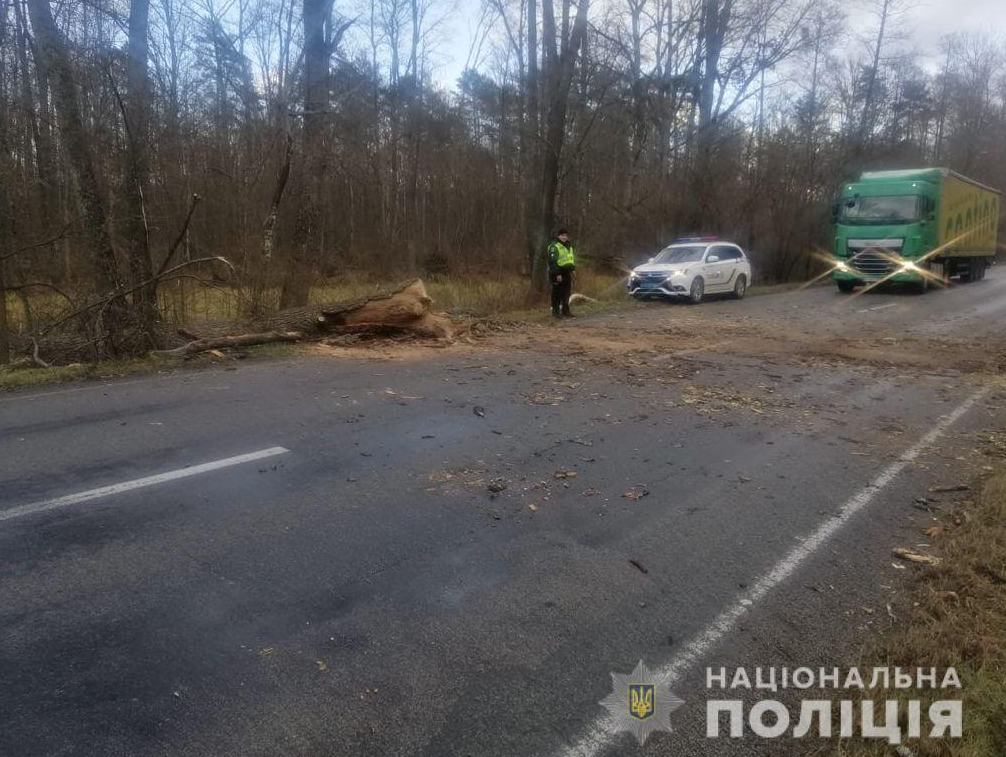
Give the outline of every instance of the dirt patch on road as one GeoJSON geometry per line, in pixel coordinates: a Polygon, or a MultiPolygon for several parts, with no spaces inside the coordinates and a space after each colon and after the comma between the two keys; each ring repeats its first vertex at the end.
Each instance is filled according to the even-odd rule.
{"type": "Polygon", "coordinates": [[[772,357],[792,360],[804,363],[849,363],[876,367],[950,371],[961,373],[999,373],[1006,354],[1006,344],[997,349],[986,343],[969,344],[958,341],[925,340],[880,336],[859,338],[822,334],[792,334],[782,338],[756,337],[723,341],[710,346],[708,352],[722,354],[737,354],[755,357],[772,357]]]}
{"type": "Polygon", "coordinates": [[[923,371],[1000,374],[1006,366],[1006,340],[987,337],[979,339],[919,339],[876,329],[852,337],[826,326],[810,329],[794,326],[777,319],[733,318],[714,313],[676,315],[672,323],[656,325],[628,322],[619,325],[597,324],[591,321],[528,326],[523,329],[494,334],[478,340],[477,345],[483,349],[531,351],[582,357],[597,363],[615,363],[638,366],[690,358],[703,354],[773,358],[805,364],[852,364],[923,371]]]}
{"type": "Polygon", "coordinates": [[[505,321],[496,329],[487,321],[452,343],[419,339],[358,339],[305,345],[303,349],[311,354],[343,358],[411,361],[427,359],[441,353],[481,355],[488,353],[539,353],[553,357],[575,358],[588,364],[624,367],[628,383],[656,378],[687,379],[695,372],[694,362],[706,356],[751,357],[811,366],[850,365],[952,376],[967,374],[1001,375],[1006,368],[1006,338],[985,335],[971,338],[921,338],[870,325],[851,335],[832,323],[802,320],[797,323],[782,317],[767,315],[743,315],[713,308],[677,308],[664,314],[619,314],[548,323],[505,321]]]}

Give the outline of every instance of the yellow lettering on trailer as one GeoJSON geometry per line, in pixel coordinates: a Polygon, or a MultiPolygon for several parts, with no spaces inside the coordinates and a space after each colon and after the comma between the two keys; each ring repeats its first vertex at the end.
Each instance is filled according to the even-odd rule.
{"type": "Polygon", "coordinates": [[[976,253],[992,255],[996,251],[1000,198],[998,194],[962,180],[953,174],[944,176],[938,220],[939,228],[939,245],[948,245],[942,256],[970,256],[976,253]]]}

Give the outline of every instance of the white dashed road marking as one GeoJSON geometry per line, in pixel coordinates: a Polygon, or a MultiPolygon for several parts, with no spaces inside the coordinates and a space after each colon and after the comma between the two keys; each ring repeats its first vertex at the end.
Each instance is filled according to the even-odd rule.
{"type": "Polygon", "coordinates": [[[0,522],[49,511],[55,509],[137,489],[202,474],[224,468],[255,461],[287,453],[288,449],[277,446],[248,453],[132,480],[16,507],[0,512],[0,522]]]}
{"type": "Polygon", "coordinates": [[[886,304],[858,310],[857,313],[873,312],[885,309],[894,306],[899,303],[888,303],[886,304]]]}

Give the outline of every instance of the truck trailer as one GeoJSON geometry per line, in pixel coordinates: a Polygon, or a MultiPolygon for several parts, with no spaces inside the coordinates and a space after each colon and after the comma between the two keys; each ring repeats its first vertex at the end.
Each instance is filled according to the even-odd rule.
{"type": "Polygon", "coordinates": [[[833,278],[841,292],[851,292],[856,286],[886,282],[905,283],[924,293],[933,282],[942,282],[954,276],[965,282],[983,278],[996,253],[1001,193],[948,169],[925,168],[917,169],[863,172],[857,182],[846,184],[834,209],[836,227],[833,278]]]}

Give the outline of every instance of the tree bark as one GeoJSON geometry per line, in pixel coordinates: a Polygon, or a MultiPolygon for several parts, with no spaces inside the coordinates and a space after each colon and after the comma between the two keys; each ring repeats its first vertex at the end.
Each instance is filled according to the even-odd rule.
{"type": "Polygon", "coordinates": [[[4,149],[4,157],[0,159],[0,365],[8,365],[10,358],[10,342],[9,325],[6,301],[6,283],[4,275],[4,258],[12,246],[12,224],[10,203],[6,190],[7,177],[6,172],[6,148],[4,136],[0,133],[0,149],[4,149]]]}
{"type": "Polygon", "coordinates": [[[149,0],[131,0],[128,29],[127,98],[124,116],[127,142],[123,187],[126,212],[124,230],[128,243],[128,262],[133,286],[145,280],[152,283],[137,290],[134,299],[140,317],[150,333],[157,318],[157,285],[152,276],[153,269],[149,243],[149,234],[145,204],[145,196],[148,180],[149,126],[150,93],[148,67],[149,0]]]}
{"type": "Polygon", "coordinates": [[[527,75],[525,85],[525,124],[522,133],[522,148],[521,157],[523,165],[524,185],[524,205],[525,241],[527,249],[527,271],[533,277],[536,258],[540,253],[537,249],[538,244],[536,216],[541,195],[540,162],[541,150],[539,124],[539,86],[538,67],[537,6],[536,0],[527,0],[527,75]]]}
{"type": "Polygon", "coordinates": [[[263,224],[263,232],[260,258],[256,267],[252,274],[252,288],[249,314],[254,317],[261,315],[263,308],[262,298],[267,285],[274,250],[275,230],[280,205],[290,176],[293,151],[293,142],[291,134],[287,134],[284,160],[274,186],[270,207],[263,224]]]}
{"type": "Polygon", "coordinates": [[[867,134],[872,128],[873,101],[879,70],[881,53],[886,34],[886,29],[891,9],[891,0],[882,0],[880,8],[880,20],[871,68],[864,97],[864,103],[856,147],[856,151],[861,151],[865,145],[867,134]]]}
{"type": "Polygon", "coordinates": [[[713,212],[712,152],[716,134],[715,92],[719,76],[719,62],[731,17],[733,0],[704,0],[701,36],[704,53],[702,77],[699,84],[698,103],[698,128],[696,138],[697,157],[694,176],[694,204],[691,216],[693,231],[701,232],[713,212]]]}
{"type": "MultiPolygon", "coordinates": [[[[89,265],[94,286],[102,294],[113,293],[121,288],[121,281],[109,232],[107,211],[98,181],[90,146],[90,137],[84,125],[77,94],[72,65],[69,59],[65,42],[54,22],[48,0],[28,0],[29,15],[35,35],[36,47],[52,88],[60,129],[76,181],[83,220],[83,240],[87,248],[89,265]]],[[[102,321],[104,346],[111,352],[116,352],[123,333],[125,303],[120,298],[103,311],[102,321]]]]}
{"type": "Polygon", "coordinates": [[[296,331],[284,332],[273,332],[256,333],[195,340],[180,347],[168,350],[159,350],[151,353],[161,357],[178,356],[186,356],[213,349],[249,346],[261,344],[281,342],[296,342],[304,338],[304,334],[296,331]]]}
{"type": "Polygon", "coordinates": [[[301,160],[301,180],[300,203],[294,230],[292,255],[283,284],[280,301],[280,308],[305,305],[308,301],[312,280],[317,273],[321,208],[320,192],[323,179],[327,178],[327,151],[324,141],[324,130],[329,104],[329,72],[332,46],[325,36],[325,29],[332,10],[332,0],[303,0],[304,46],[304,105],[301,160]]]}
{"type": "Polygon", "coordinates": [[[563,40],[561,53],[556,52],[554,10],[551,0],[543,0],[543,36],[546,96],[545,131],[539,168],[541,177],[536,207],[532,208],[533,214],[528,224],[532,231],[532,281],[537,288],[544,289],[546,282],[545,245],[555,223],[555,208],[562,153],[566,135],[568,102],[577,56],[584,39],[587,23],[588,0],[580,0],[568,39],[563,40]]]}

